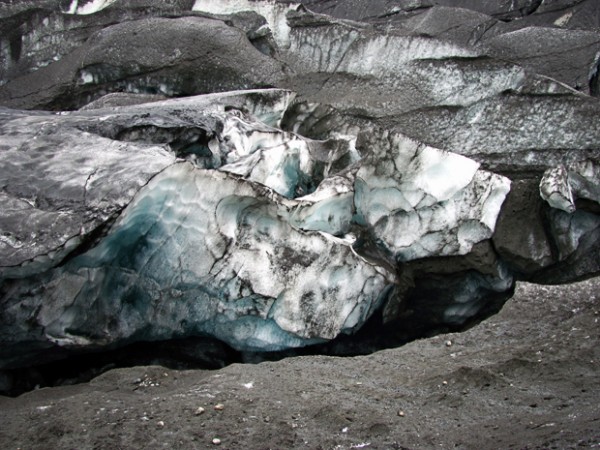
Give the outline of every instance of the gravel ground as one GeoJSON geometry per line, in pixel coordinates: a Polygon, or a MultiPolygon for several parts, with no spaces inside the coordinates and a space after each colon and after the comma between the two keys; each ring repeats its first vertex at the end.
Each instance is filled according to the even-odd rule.
{"type": "Polygon", "coordinates": [[[363,357],[341,358],[318,356],[300,357],[254,365],[232,365],[217,371],[176,371],[154,366],[112,370],[85,384],[40,389],[15,398],[0,397],[0,448],[5,449],[264,449],[435,449],[543,449],[600,448],[600,277],[571,285],[549,287],[520,283],[515,295],[497,316],[463,333],[438,336],[363,357]]]}

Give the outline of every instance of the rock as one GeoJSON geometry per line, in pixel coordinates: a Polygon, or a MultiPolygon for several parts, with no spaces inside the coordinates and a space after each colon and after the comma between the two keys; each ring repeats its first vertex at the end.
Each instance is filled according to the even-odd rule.
{"type": "Polygon", "coordinates": [[[597,48],[600,41],[600,33],[589,31],[578,31],[553,28],[531,27],[503,34],[486,40],[484,45],[486,53],[494,57],[505,59],[518,63],[524,62],[526,66],[537,73],[545,75],[561,81],[576,89],[589,93],[591,73],[596,72],[597,60],[597,48]]]}
{"type": "Polygon", "coordinates": [[[223,22],[199,17],[182,17],[174,19],[156,18],[134,21],[108,26],[89,38],[86,43],[67,53],[59,59],[33,72],[14,77],[0,88],[0,105],[15,108],[35,108],[70,109],[77,108],[108,92],[122,90],[135,93],[176,95],[180,96],[272,85],[284,75],[281,64],[259,52],[240,30],[227,26],[223,22]],[[140,46],[149,51],[139,52],[140,46]],[[155,43],[148,47],[148,42],[155,43]]]}
{"type": "Polygon", "coordinates": [[[539,182],[531,180],[520,180],[512,182],[511,189],[500,213],[493,239],[494,246],[501,258],[523,276],[534,273],[540,269],[548,266],[555,261],[552,251],[551,239],[548,235],[545,225],[545,209],[537,187],[539,182]]]}

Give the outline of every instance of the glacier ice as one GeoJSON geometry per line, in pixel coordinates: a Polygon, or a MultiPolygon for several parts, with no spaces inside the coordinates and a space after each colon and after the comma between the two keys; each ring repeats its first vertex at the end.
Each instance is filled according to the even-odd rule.
{"type": "Polygon", "coordinates": [[[87,15],[96,13],[116,2],[118,0],[97,0],[81,2],[84,4],[79,5],[79,0],[72,0],[70,5],[66,13],[68,14],[72,14],[87,15]]]}
{"type": "Polygon", "coordinates": [[[3,207],[0,213],[0,250],[2,257],[0,264],[0,276],[21,276],[43,270],[57,263],[98,228],[113,220],[150,178],[175,161],[175,157],[159,145],[138,145],[110,140],[66,125],[70,120],[68,116],[12,114],[5,112],[0,114],[0,131],[3,135],[0,160],[4,170],[0,171],[0,183],[4,188],[1,194],[3,207]]]}
{"type": "Polygon", "coordinates": [[[359,221],[371,227],[384,247],[391,253],[396,261],[408,261],[420,258],[436,256],[464,255],[470,252],[474,244],[490,238],[494,231],[496,220],[503,202],[510,189],[510,181],[503,177],[479,169],[479,164],[467,158],[430,147],[398,134],[390,137],[387,151],[364,163],[357,173],[356,190],[356,208],[359,221]]]}
{"type": "Polygon", "coordinates": [[[486,46],[473,44],[490,30],[435,29],[446,10],[460,26],[465,12],[439,9],[360,23],[319,15],[290,2],[248,0],[156,2],[148,10],[106,0],[70,1],[69,14],[50,14],[40,30],[21,32],[23,53],[3,46],[1,104],[26,108],[73,109],[118,90],[123,106],[110,107],[104,96],[79,110],[57,114],[0,110],[0,145],[0,367],[15,367],[81,350],[112,348],[135,342],[199,336],[219,339],[242,351],[282,350],[319,343],[335,347],[349,335],[374,330],[414,336],[409,329],[456,329],[493,313],[510,294],[516,278],[558,283],[600,272],[597,256],[600,239],[597,140],[597,102],[554,80],[533,74],[525,67],[486,56],[486,46]],[[136,50],[150,39],[157,43],[146,52],[136,50]],[[246,90],[266,86],[285,88],[246,90]]]}
{"type": "MultiPolygon", "coordinates": [[[[478,163],[462,156],[442,151],[393,133],[372,142],[368,152],[358,150],[356,136],[338,133],[316,141],[278,128],[293,98],[292,92],[272,89],[210,95],[110,108],[88,109],[63,115],[6,114],[1,126],[11,140],[4,156],[19,169],[3,175],[13,197],[5,199],[12,209],[3,212],[0,223],[6,231],[32,214],[30,209],[59,201],[77,205],[72,212],[73,232],[60,239],[49,237],[47,246],[26,254],[39,261],[27,269],[18,236],[3,232],[0,246],[5,264],[13,258],[12,267],[3,267],[4,281],[0,295],[4,310],[3,323],[18,323],[19,332],[0,335],[7,348],[21,348],[14,335],[31,335],[26,356],[3,356],[6,364],[33,357],[51,344],[64,349],[121,345],[140,340],[159,340],[189,336],[212,336],[242,351],[275,351],[328,341],[340,335],[354,333],[378,311],[402,301],[395,264],[425,256],[463,255],[475,244],[490,237],[509,182],[504,178],[481,170],[478,163]],[[52,141],[55,151],[29,165],[19,161],[25,146],[47,148],[52,141]],[[48,185],[60,188],[42,196],[32,178],[39,175],[41,167],[48,185]],[[34,321],[21,318],[24,311],[34,311],[34,321]],[[93,227],[83,220],[91,214],[93,227]],[[392,260],[380,255],[392,251],[392,260]],[[129,186],[128,173],[136,172],[129,186]]],[[[53,226],[65,232],[65,208],[48,208],[30,228],[53,226]]]]}
{"type": "Polygon", "coordinates": [[[90,340],[90,331],[94,330],[93,340],[106,343],[126,341],[138,337],[154,340],[193,334],[214,336],[241,350],[277,350],[318,342],[355,329],[380,305],[387,286],[394,278],[381,267],[372,266],[354,253],[349,246],[326,239],[319,233],[309,233],[297,230],[288,223],[289,211],[274,192],[261,199],[259,186],[221,172],[198,170],[187,162],[171,166],[152,179],[126,208],[108,235],[98,246],[71,260],[44,283],[45,296],[55,299],[50,303],[41,303],[37,319],[48,339],[63,346],[80,346],[82,338],[90,340]]]}
{"type": "Polygon", "coordinates": [[[540,182],[540,195],[545,200],[554,208],[560,209],[569,213],[573,213],[576,209],[571,189],[569,185],[568,176],[565,166],[559,166],[559,167],[547,170],[540,182]]]}
{"type": "MultiPolygon", "coordinates": [[[[377,312],[403,301],[395,265],[418,258],[466,254],[476,244],[489,238],[509,184],[508,180],[480,169],[479,164],[465,157],[427,146],[394,132],[370,141],[367,151],[358,149],[356,135],[338,132],[318,141],[279,128],[294,96],[290,91],[270,89],[216,94],[111,108],[88,109],[63,115],[6,114],[1,126],[10,139],[5,158],[19,169],[2,175],[11,189],[2,193],[11,209],[2,213],[0,223],[7,231],[32,214],[31,210],[63,201],[76,208],[47,208],[29,228],[70,230],[63,221],[73,220],[72,231],[59,240],[53,236],[18,259],[23,246],[20,237],[3,231],[0,246],[4,256],[2,299],[5,313],[2,320],[20,324],[18,334],[35,336],[27,345],[30,350],[54,345],[64,349],[121,345],[140,340],[159,340],[196,335],[215,337],[241,351],[275,351],[323,342],[357,331],[377,312]],[[52,156],[25,165],[18,157],[54,144],[52,156]],[[31,179],[41,171],[54,192],[40,193],[31,179]],[[33,321],[21,318],[24,310],[35,311],[33,321]]],[[[6,343],[14,342],[15,329],[0,338],[6,343]]],[[[6,355],[7,364],[17,364],[6,355]]],[[[468,309],[476,315],[478,307],[468,309]]]]}
{"type": "Polygon", "coordinates": [[[266,19],[271,32],[277,43],[280,48],[287,48],[289,45],[289,39],[290,27],[287,22],[286,16],[288,12],[297,8],[298,4],[287,4],[266,0],[221,0],[217,2],[210,0],[195,0],[192,10],[218,15],[228,15],[248,11],[255,11],[266,19]]]}
{"type": "Polygon", "coordinates": [[[294,134],[285,132],[248,119],[241,112],[228,112],[225,119],[219,147],[221,158],[225,164],[220,166],[220,170],[234,173],[267,186],[284,196],[290,198],[301,197],[314,191],[321,181],[330,175],[358,161],[360,157],[354,146],[353,139],[342,138],[317,141],[301,138],[294,134]]]}
{"type": "Polygon", "coordinates": [[[551,207],[570,213],[576,212],[576,199],[582,199],[600,205],[600,190],[597,185],[597,181],[600,177],[600,166],[591,160],[580,160],[569,164],[568,168],[563,165],[547,169],[544,173],[539,186],[541,196],[551,207]]]}

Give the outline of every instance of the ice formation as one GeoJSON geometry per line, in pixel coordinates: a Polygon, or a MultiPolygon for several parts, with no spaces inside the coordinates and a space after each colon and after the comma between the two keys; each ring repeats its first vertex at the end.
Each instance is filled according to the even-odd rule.
{"type": "Polygon", "coordinates": [[[143,332],[148,339],[161,339],[190,334],[206,334],[214,336],[241,350],[277,350],[332,338],[342,332],[349,332],[362,323],[381,302],[392,277],[382,269],[370,265],[352,252],[349,246],[328,240],[318,233],[307,234],[294,229],[286,220],[289,212],[274,193],[262,192],[260,187],[217,171],[198,170],[187,162],[172,166],[155,177],[136,197],[123,213],[109,235],[94,249],[72,260],[54,275],[50,283],[71,286],[71,296],[62,290],[60,311],[56,304],[51,315],[43,306],[40,314],[47,337],[65,344],[71,337],[86,332],[73,326],[91,319],[85,306],[92,297],[103,311],[120,311],[126,323],[111,330],[112,315],[99,313],[95,316],[105,341],[118,341],[143,332]]]}
{"type": "Polygon", "coordinates": [[[39,345],[46,341],[66,348],[207,334],[243,351],[271,351],[323,342],[358,329],[396,294],[396,276],[388,261],[373,259],[357,247],[363,232],[379,235],[378,249],[395,252],[396,260],[467,253],[473,244],[489,238],[509,183],[504,178],[481,171],[478,164],[468,158],[431,148],[397,135],[389,148],[382,148],[366,159],[359,153],[352,135],[317,141],[277,128],[291,97],[289,91],[267,90],[211,95],[110,109],[89,110],[61,116],[5,116],[3,132],[25,128],[33,131],[17,134],[4,158],[17,166],[15,171],[3,173],[4,182],[11,186],[7,203],[15,206],[1,215],[5,230],[35,207],[58,201],[71,205],[71,211],[51,208],[38,219],[56,223],[65,237],[43,240],[33,232],[40,222],[24,227],[32,230],[27,245],[18,243],[15,235],[2,233],[3,277],[14,279],[2,296],[11,317],[18,322],[18,299],[30,295],[35,303],[39,345]],[[47,139],[53,140],[52,158],[29,166],[18,160],[49,146],[47,139]],[[40,192],[30,179],[42,171],[50,192],[40,192]],[[51,131],[33,144],[24,143],[44,128],[51,131]],[[99,239],[87,250],[76,251],[88,239],[99,239]],[[175,161],[172,150],[189,162],[175,161]],[[93,238],[95,230],[104,229],[100,236],[93,238]],[[127,174],[136,174],[128,185],[127,174]]]}
{"type": "MultiPolygon", "coordinates": [[[[600,102],[586,94],[599,91],[595,31],[578,32],[566,43],[555,39],[572,33],[525,26],[526,19],[504,24],[488,15],[489,1],[476,12],[454,7],[417,7],[417,3],[355,2],[356,8],[329,7],[329,2],[227,1],[74,0],[66,3],[45,0],[43,8],[26,14],[28,2],[9,2],[0,20],[9,34],[0,43],[0,278],[0,369],[38,364],[81,351],[110,349],[136,342],[198,337],[217,339],[242,352],[278,351],[316,344],[337,349],[347,345],[356,352],[393,345],[439,330],[457,329],[495,313],[510,295],[517,279],[548,283],[565,282],[600,273],[600,200],[598,152],[600,102]],[[537,46],[522,45],[528,37],[540,43],[549,35],[564,55],[574,53],[572,66],[537,46]],[[534,73],[539,61],[553,62],[542,77],[534,73]],[[585,38],[585,48],[575,48],[579,37],[585,38]],[[340,17],[311,12],[313,7],[340,17]]],[[[509,17],[521,12],[509,7],[509,17]]]]}
{"type": "Polygon", "coordinates": [[[433,256],[463,255],[470,252],[473,245],[492,236],[499,211],[510,188],[510,182],[505,178],[479,169],[479,163],[459,155],[446,152],[424,145],[400,135],[392,136],[389,150],[382,154],[377,153],[372,160],[362,165],[357,174],[356,191],[356,207],[359,220],[372,228],[387,250],[391,252],[398,262],[433,256]]]}

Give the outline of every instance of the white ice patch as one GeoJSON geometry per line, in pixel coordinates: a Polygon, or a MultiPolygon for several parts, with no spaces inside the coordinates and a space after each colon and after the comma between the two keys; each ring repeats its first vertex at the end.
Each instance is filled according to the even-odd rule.
{"type": "Polygon", "coordinates": [[[424,147],[410,163],[406,170],[407,176],[403,178],[402,187],[410,187],[416,191],[422,191],[425,195],[429,195],[440,201],[448,200],[458,191],[470,183],[479,167],[479,163],[460,155],[442,151],[429,147],[424,147]]]}
{"type": "Polygon", "coordinates": [[[290,28],[287,22],[286,15],[288,11],[297,9],[298,4],[291,4],[287,5],[271,1],[230,0],[196,0],[192,10],[204,12],[217,15],[225,15],[237,13],[245,11],[253,11],[261,15],[266,19],[275,40],[280,48],[285,48],[289,47],[290,33],[290,28]]]}
{"type": "Polygon", "coordinates": [[[95,78],[93,74],[93,73],[83,70],[81,70],[79,75],[81,84],[88,84],[95,83],[95,78]]]}
{"type": "Polygon", "coordinates": [[[66,12],[67,14],[88,15],[93,14],[102,10],[109,6],[118,0],[96,0],[85,2],[80,2],[80,0],[72,0],[68,10],[66,12]],[[83,3],[81,6],[78,4],[83,3]]]}
{"type": "Polygon", "coordinates": [[[546,170],[539,186],[541,196],[551,207],[562,210],[568,213],[573,213],[576,209],[572,191],[569,182],[568,172],[564,166],[560,166],[555,168],[546,170]]]}
{"type": "Polygon", "coordinates": [[[390,147],[385,154],[378,154],[373,163],[363,165],[356,175],[355,192],[355,201],[358,217],[367,225],[372,227],[384,246],[400,260],[405,261],[426,257],[437,256],[463,255],[470,252],[474,244],[492,236],[501,206],[510,188],[510,181],[503,177],[479,169],[479,164],[465,157],[423,145],[401,135],[389,136],[390,147]]]}
{"type": "Polygon", "coordinates": [[[572,11],[567,12],[567,13],[555,20],[554,25],[558,26],[559,27],[565,27],[571,19],[573,16],[573,11],[572,11]]]}

